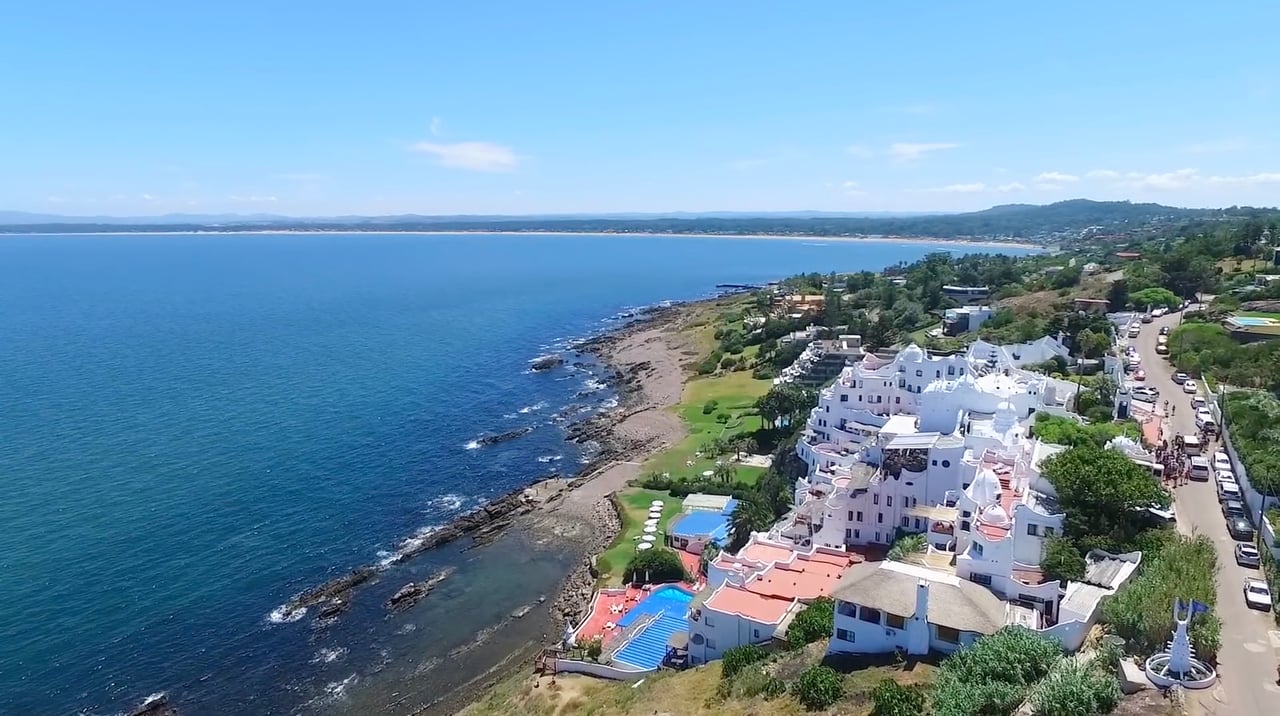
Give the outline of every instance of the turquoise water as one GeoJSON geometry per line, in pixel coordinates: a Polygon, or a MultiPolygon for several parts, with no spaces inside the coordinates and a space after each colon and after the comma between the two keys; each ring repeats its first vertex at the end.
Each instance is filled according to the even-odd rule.
{"type": "Polygon", "coordinates": [[[1232,316],[1231,320],[1240,325],[1245,326],[1268,326],[1277,323],[1273,319],[1262,317],[1236,316],[1232,316]]]}
{"type": "Polygon", "coordinates": [[[564,443],[554,413],[572,403],[607,401],[590,368],[533,375],[527,361],[556,345],[610,326],[609,316],[656,301],[706,296],[717,282],[759,282],[803,271],[870,269],[921,257],[933,246],[887,243],[805,245],[783,241],[638,237],[343,235],[188,235],[182,236],[0,237],[0,567],[0,711],[10,714],[113,713],[163,689],[189,714],[268,714],[344,708],[352,690],[408,674],[444,689],[455,679],[423,671],[425,658],[453,664],[447,652],[540,590],[550,589],[567,564],[564,555],[515,542],[482,553],[442,550],[387,578],[387,589],[447,564],[459,567],[440,594],[400,620],[387,620],[378,599],[358,605],[333,630],[316,632],[306,622],[275,624],[267,616],[294,592],[391,552],[398,540],[555,468],[571,472],[581,456],[564,443]],[[537,428],[519,440],[468,450],[479,435],[524,426],[537,428]]]}
{"type": "Polygon", "coordinates": [[[644,669],[655,669],[660,666],[667,652],[668,641],[675,634],[687,631],[686,613],[694,595],[675,585],[664,585],[654,589],[652,593],[619,620],[619,627],[625,627],[635,622],[642,616],[659,615],[657,619],[637,633],[615,656],[616,660],[644,669]]]}

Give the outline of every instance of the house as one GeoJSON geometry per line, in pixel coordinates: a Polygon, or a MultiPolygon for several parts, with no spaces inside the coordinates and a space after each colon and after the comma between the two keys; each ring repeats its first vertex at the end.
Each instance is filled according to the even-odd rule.
{"type": "Polygon", "coordinates": [[[1124,252],[1117,252],[1113,255],[1119,259],[1126,261],[1140,259],[1143,255],[1139,252],[1130,252],[1126,251],[1124,252]]]}
{"type": "Polygon", "coordinates": [[[682,502],[682,512],[707,511],[720,513],[729,508],[733,498],[727,495],[714,495],[699,493],[693,493],[686,496],[682,502]]]}
{"type": "Polygon", "coordinates": [[[667,527],[667,546],[700,555],[707,544],[713,543],[722,546],[728,542],[731,516],[737,504],[737,500],[729,499],[719,511],[701,509],[687,512],[673,519],[667,527]]]}
{"type": "Polygon", "coordinates": [[[1110,309],[1110,303],[1107,299],[1084,298],[1075,298],[1073,301],[1073,309],[1089,313],[1104,314],[1110,309]]]}
{"type": "Polygon", "coordinates": [[[1071,358],[1070,351],[1057,337],[1046,336],[1036,340],[1018,344],[996,345],[980,340],[974,342],[967,351],[970,362],[987,364],[991,369],[1022,368],[1031,365],[1038,365],[1059,357],[1070,362],[1071,358]]]}
{"type": "Polygon", "coordinates": [[[950,653],[1000,629],[1007,624],[1017,622],[1017,612],[981,586],[935,570],[898,562],[853,564],[846,572],[833,592],[835,603],[834,628],[829,653],[876,654],[900,652],[912,655],[924,655],[931,651],[950,653]]]}
{"type": "Polygon", "coordinates": [[[844,572],[858,557],[841,551],[819,548],[800,550],[770,540],[756,533],[736,555],[721,553],[709,564],[707,586],[690,607],[688,653],[690,664],[700,664],[720,658],[726,650],[746,644],[758,644],[784,638],[787,626],[798,611],[818,597],[830,595],[844,572]]]}
{"type": "Polygon", "coordinates": [[[994,309],[989,306],[968,305],[960,308],[948,309],[944,312],[943,331],[944,335],[953,336],[968,332],[975,331],[993,315],[994,309]]]}
{"type": "Polygon", "coordinates": [[[943,295],[953,300],[964,303],[971,301],[985,301],[990,297],[991,291],[989,287],[985,286],[969,286],[945,285],[941,287],[943,295]]]}
{"type": "Polygon", "coordinates": [[[789,294],[775,298],[775,305],[782,314],[792,318],[799,318],[821,312],[825,304],[825,296],[821,294],[789,294]]]}
{"type": "Polygon", "coordinates": [[[850,362],[862,358],[861,335],[840,335],[836,340],[820,340],[810,343],[802,353],[791,365],[783,369],[780,375],[774,379],[774,384],[795,383],[808,387],[821,387],[839,374],[850,362]]]}

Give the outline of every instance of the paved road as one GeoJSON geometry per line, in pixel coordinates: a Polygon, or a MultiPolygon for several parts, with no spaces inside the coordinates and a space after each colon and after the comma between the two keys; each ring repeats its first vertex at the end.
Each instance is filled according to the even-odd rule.
{"type": "MultiPolygon", "coordinates": [[[[1280,634],[1271,616],[1248,608],[1243,601],[1242,583],[1245,576],[1262,576],[1258,570],[1246,569],[1236,564],[1233,551],[1235,543],[1228,534],[1216,493],[1215,482],[1191,482],[1174,490],[1179,531],[1208,535],[1216,544],[1220,569],[1216,610],[1223,623],[1219,661],[1220,683],[1204,698],[1197,699],[1208,713],[1235,716],[1275,716],[1280,713],[1280,688],[1277,684],[1277,661],[1280,656],[1280,634]]],[[[1173,381],[1171,365],[1155,352],[1159,327],[1168,325],[1171,330],[1178,324],[1178,314],[1171,314],[1143,326],[1140,336],[1135,340],[1147,378],[1145,383],[1160,390],[1161,400],[1168,399],[1174,410],[1165,422],[1172,434],[1192,433],[1196,429],[1190,399],[1173,381]]]]}

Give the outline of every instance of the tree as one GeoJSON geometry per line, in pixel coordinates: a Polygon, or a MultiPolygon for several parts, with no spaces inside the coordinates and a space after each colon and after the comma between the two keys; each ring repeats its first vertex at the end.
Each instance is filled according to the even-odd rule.
{"type": "Polygon", "coordinates": [[[800,703],[810,710],[822,710],[834,704],[842,698],[844,694],[843,683],[838,673],[828,666],[816,665],[804,671],[792,686],[792,692],[800,703]]]}
{"type": "Polygon", "coordinates": [[[1062,656],[1059,645],[1021,626],[1009,626],[956,652],[942,663],[934,686],[934,716],[976,716],[990,714],[1011,714],[1021,705],[1031,687],[1045,677],[1062,656]]]}
{"type": "Polygon", "coordinates": [[[1061,511],[1066,514],[1064,529],[1066,536],[1081,546],[1103,546],[1123,552],[1139,533],[1150,525],[1146,509],[1152,506],[1168,507],[1169,497],[1149,472],[1138,466],[1120,451],[1085,445],[1070,448],[1045,460],[1041,474],[1055,489],[1061,511]]]}
{"type": "Polygon", "coordinates": [[[1107,296],[1109,307],[1112,312],[1119,312],[1124,310],[1127,306],[1129,302],[1128,280],[1121,278],[1111,283],[1108,289],[1107,296]]]}
{"type": "Polygon", "coordinates": [[[898,333],[887,310],[882,309],[878,312],[874,321],[870,324],[868,332],[863,338],[865,346],[872,351],[887,347],[895,343],[898,339],[898,333]]]}
{"type": "Polygon", "coordinates": [[[872,695],[874,706],[871,716],[920,716],[925,713],[925,696],[923,691],[915,686],[904,686],[889,677],[880,681],[872,691],[872,695]]]}
{"type": "Polygon", "coordinates": [[[1075,345],[1076,353],[1086,358],[1096,359],[1104,355],[1111,346],[1110,338],[1106,334],[1096,332],[1091,329],[1085,328],[1078,334],[1075,345]]]}
{"type": "Polygon", "coordinates": [[[1039,685],[1033,694],[1031,700],[1036,716],[1089,716],[1111,712],[1119,702],[1121,695],[1119,683],[1115,677],[1089,664],[1070,662],[1060,666],[1039,685]]]}
{"type": "Polygon", "coordinates": [[[1060,581],[1083,579],[1087,566],[1084,558],[1076,547],[1066,538],[1059,536],[1053,536],[1046,541],[1044,556],[1041,562],[1041,566],[1046,576],[1052,579],[1060,581]]]}
{"type": "Polygon", "coordinates": [[[761,500],[757,494],[751,494],[738,500],[730,519],[731,539],[731,549],[736,550],[746,544],[753,532],[759,532],[767,530],[772,524],[775,518],[773,513],[761,500]]]}
{"type": "Polygon", "coordinates": [[[585,642],[584,647],[585,656],[592,661],[598,661],[603,651],[603,641],[601,636],[595,636],[585,642]]]}
{"type": "Polygon", "coordinates": [[[1160,307],[1175,309],[1181,305],[1181,299],[1170,290],[1158,287],[1150,287],[1134,293],[1129,296],[1136,309],[1145,310],[1160,307]]]}
{"type": "Polygon", "coordinates": [[[713,478],[724,484],[731,484],[735,481],[737,472],[736,468],[732,463],[720,461],[717,461],[713,470],[713,478]]]}
{"type": "Polygon", "coordinates": [[[924,534],[909,534],[901,536],[892,544],[887,554],[887,559],[895,561],[905,561],[908,556],[919,553],[925,552],[927,548],[927,540],[924,534]]]}
{"type": "Polygon", "coordinates": [[[755,440],[747,436],[741,436],[733,442],[733,446],[735,453],[735,459],[740,460],[743,453],[751,454],[758,450],[758,445],[755,440]]]}
{"type": "Polygon", "coordinates": [[[726,680],[730,679],[747,667],[764,660],[768,657],[768,653],[761,646],[751,644],[726,649],[721,659],[722,665],[721,679],[726,680]]]}
{"type": "Polygon", "coordinates": [[[709,566],[722,551],[719,545],[714,542],[708,542],[703,548],[700,558],[700,573],[704,575],[708,574],[709,566]]]}
{"type": "Polygon", "coordinates": [[[788,643],[792,648],[799,648],[822,639],[831,637],[834,629],[834,601],[828,597],[819,597],[802,609],[793,619],[787,630],[786,635],[788,643]]]}
{"type": "Polygon", "coordinates": [[[664,547],[656,547],[648,550],[637,552],[628,563],[623,574],[623,582],[628,583],[661,583],[688,580],[689,576],[679,556],[671,549],[664,547]]]}

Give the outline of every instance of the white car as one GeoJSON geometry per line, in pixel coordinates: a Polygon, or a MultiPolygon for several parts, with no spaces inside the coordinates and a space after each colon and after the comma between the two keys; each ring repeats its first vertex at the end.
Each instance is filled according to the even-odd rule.
{"type": "Polygon", "coordinates": [[[1233,500],[1239,501],[1242,497],[1237,483],[1224,481],[1218,482],[1218,489],[1219,501],[1222,502],[1233,500]]]}
{"type": "Polygon", "coordinates": [[[1188,380],[1182,384],[1183,392],[1189,394],[1196,394],[1198,391],[1198,387],[1194,380],[1188,380]]]}
{"type": "Polygon", "coordinates": [[[1191,401],[1193,408],[1198,409],[1207,409],[1207,403],[1206,399],[1202,396],[1196,395],[1191,401]]]}
{"type": "Polygon", "coordinates": [[[1272,606],[1272,598],[1267,584],[1264,580],[1255,578],[1246,578],[1244,581],[1243,591],[1245,600],[1248,607],[1265,611],[1269,611],[1272,606]]]}
{"type": "Polygon", "coordinates": [[[1208,481],[1211,473],[1210,467],[1208,459],[1202,456],[1193,456],[1190,461],[1190,466],[1189,475],[1190,479],[1201,481],[1208,481]]]}
{"type": "Polygon", "coordinates": [[[1215,472],[1216,481],[1221,491],[1222,484],[1230,484],[1238,486],[1238,482],[1233,472],[1226,470],[1219,470],[1215,472]]]}
{"type": "Polygon", "coordinates": [[[1232,470],[1232,465],[1229,457],[1225,451],[1218,450],[1214,453],[1213,457],[1214,469],[1219,472],[1226,472],[1230,473],[1232,470]]]}
{"type": "Polygon", "coordinates": [[[1216,424],[1210,411],[1206,409],[1199,409],[1195,415],[1195,424],[1200,428],[1208,428],[1212,430],[1216,430],[1216,424]]]}
{"type": "Polygon", "coordinates": [[[1182,384],[1190,379],[1189,375],[1183,372],[1177,372],[1174,376],[1175,383],[1182,384]]]}

